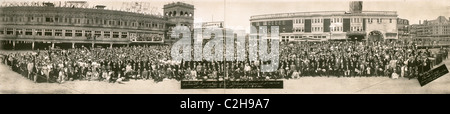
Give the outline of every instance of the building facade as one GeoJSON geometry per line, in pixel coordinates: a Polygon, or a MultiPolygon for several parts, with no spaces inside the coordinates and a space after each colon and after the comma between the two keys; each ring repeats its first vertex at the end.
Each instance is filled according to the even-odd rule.
{"type": "Polygon", "coordinates": [[[258,32],[260,26],[267,26],[269,32],[271,26],[279,26],[280,40],[283,41],[306,41],[304,40],[313,41],[340,40],[345,40],[349,39],[358,40],[369,40],[398,39],[397,18],[398,14],[394,11],[362,11],[362,2],[351,2],[350,5],[352,11],[331,11],[309,12],[285,13],[273,14],[259,15],[251,16],[250,25],[256,27],[256,31],[249,31],[253,34],[258,32]]]}
{"type": "Polygon", "coordinates": [[[399,37],[405,37],[409,36],[409,20],[400,18],[397,18],[397,23],[398,33],[399,37]]]}
{"type": "MultiPolygon", "coordinates": [[[[15,47],[17,43],[26,43],[33,48],[37,45],[42,45],[55,47],[55,45],[63,47],[68,45],[73,48],[81,45],[87,47],[91,47],[120,45],[158,43],[164,43],[169,27],[181,23],[173,18],[179,16],[171,16],[167,15],[163,16],[140,13],[104,9],[105,6],[98,6],[94,8],[68,7],[59,7],[47,2],[44,6],[8,6],[0,7],[0,39],[5,47],[15,47]]],[[[170,8],[177,8],[182,6],[174,6],[170,8]]]]}
{"type": "Polygon", "coordinates": [[[195,9],[193,5],[181,2],[173,2],[175,3],[171,3],[164,5],[163,9],[164,11],[164,17],[167,18],[168,21],[171,22],[167,27],[168,30],[166,40],[171,43],[173,43],[179,40],[178,36],[174,37],[170,35],[173,33],[172,29],[177,26],[185,26],[191,29],[191,31],[193,30],[194,26],[194,11],[195,9]]]}

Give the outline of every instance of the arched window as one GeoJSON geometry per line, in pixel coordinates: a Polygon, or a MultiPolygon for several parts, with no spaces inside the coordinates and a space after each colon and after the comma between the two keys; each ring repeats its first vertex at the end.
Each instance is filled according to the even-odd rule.
{"type": "Polygon", "coordinates": [[[183,16],[183,11],[181,11],[180,14],[180,16],[183,16]]]}
{"type": "Polygon", "coordinates": [[[184,16],[189,16],[188,12],[185,12],[184,16]]]}
{"type": "Polygon", "coordinates": [[[172,11],[171,13],[170,11],[168,16],[172,16],[172,11]]]}
{"type": "Polygon", "coordinates": [[[192,17],[194,15],[191,13],[190,12],[189,17],[192,17]]]}
{"type": "Polygon", "coordinates": [[[173,14],[173,16],[176,16],[176,11],[174,11],[173,14]]]}

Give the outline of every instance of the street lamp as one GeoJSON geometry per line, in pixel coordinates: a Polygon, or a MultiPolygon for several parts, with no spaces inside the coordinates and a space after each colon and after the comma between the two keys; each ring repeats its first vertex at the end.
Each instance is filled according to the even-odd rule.
{"type": "Polygon", "coordinates": [[[336,26],[342,26],[342,23],[332,23],[330,26],[330,39],[331,41],[332,31],[336,26]]]}

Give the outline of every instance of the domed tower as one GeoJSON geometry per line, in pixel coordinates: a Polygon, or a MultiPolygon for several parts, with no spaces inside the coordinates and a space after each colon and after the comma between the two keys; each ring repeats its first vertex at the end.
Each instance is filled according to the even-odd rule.
{"type": "Polygon", "coordinates": [[[193,5],[181,2],[177,2],[175,3],[171,3],[164,5],[164,16],[167,17],[168,21],[172,22],[176,26],[186,26],[190,28],[194,27],[193,26],[194,14],[194,9],[195,9],[193,5]]]}

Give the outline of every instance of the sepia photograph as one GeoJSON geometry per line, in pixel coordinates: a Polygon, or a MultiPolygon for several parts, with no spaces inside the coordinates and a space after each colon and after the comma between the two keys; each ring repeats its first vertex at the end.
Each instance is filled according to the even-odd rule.
{"type": "MultiPolygon", "coordinates": [[[[0,5],[0,94],[450,94],[450,74],[446,65],[450,63],[448,56],[450,49],[450,0],[444,0],[218,0],[1,0],[0,5]]],[[[270,104],[269,99],[260,99],[253,101],[263,108],[270,104]]],[[[189,108],[192,99],[187,98],[184,107],[189,108]]],[[[207,108],[215,106],[213,101],[207,108]]]]}

